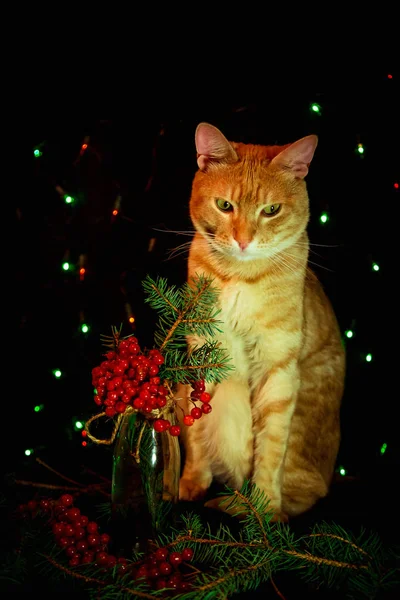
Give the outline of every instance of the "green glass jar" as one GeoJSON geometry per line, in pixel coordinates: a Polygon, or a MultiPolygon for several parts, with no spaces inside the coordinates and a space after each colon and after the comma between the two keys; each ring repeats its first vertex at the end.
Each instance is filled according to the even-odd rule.
{"type": "MultiPolygon", "coordinates": [[[[148,541],[166,530],[174,521],[175,506],[178,502],[181,461],[179,441],[177,437],[170,435],[168,431],[159,433],[155,431],[152,424],[154,417],[148,417],[136,412],[132,411],[124,414],[121,421],[114,446],[112,482],[112,504],[114,519],[118,524],[120,542],[127,549],[146,550],[148,541]]],[[[172,426],[177,424],[174,408],[170,407],[163,410],[161,417],[169,420],[172,426]]]]}

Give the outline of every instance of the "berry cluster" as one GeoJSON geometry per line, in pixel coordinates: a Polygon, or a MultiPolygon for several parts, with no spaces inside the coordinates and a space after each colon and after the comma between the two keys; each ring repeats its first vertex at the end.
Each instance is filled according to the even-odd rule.
{"type": "Polygon", "coordinates": [[[144,580],[150,588],[155,590],[172,589],[178,592],[184,592],[191,590],[191,584],[184,579],[186,563],[190,562],[194,555],[193,549],[189,547],[183,548],[181,552],[171,551],[164,547],[160,547],[143,558],[140,563],[133,564],[123,557],[117,557],[109,553],[108,548],[112,538],[106,533],[100,533],[98,524],[80,513],[80,509],[74,506],[73,496],[69,494],[64,494],[58,499],[44,498],[40,500],[32,500],[19,506],[19,512],[21,516],[27,516],[48,515],[53,534],[57,545],[64,550],[70,567],[76,567],[87,564],[93,564],[105,570],[116,567],[120,574],[130,573],[136,581],[144,580]]]}
{"type": "Polygon", "coordinates": [[[180,552],[173,551],[169,552],[167,548],[159,547],[156,551],[149,555],[133,574],[136,580],[144,579],[151,589],[160,590],[164,588],[173,589],[180,593],[191,590],[191,584],[183,579],[183,574],[180,568],[184,563],[192,560],[194,553],[193,549],[189,547],[185,548],[180,552]]]}
{"type": "MultiPolygon", "coordinates": [[[[158,349],[149,350],[147,355],[143,353],[136,337],[131,336],[116,343],[116,350],[107,352],[104,362],[92,369],[92,384],[95,388],[94,400],[98,406],[104,406],[104,410],[107,416],[112,418],[117,414],[124,413],[129,405],[147,417],[154,417],[153,426],[156,432],[168,431],[171,436],[179,436],[181,432],[180,425],[172,425],[168,419],[162,418],[162,411],[167,405],[169,390],[162,383],[158,375],[160,366],[164,363],[164,358],[158,349]]],[[[190,426],[204,414],[209,414],[212,409],[210,402],[211,396],[205,390],[205,380],[196,380],[192,384],[191,400],[194,406],[189,414],[184,415],[183,422],[186,426],[190,426]],[[196,401],[202,402],[201,408],[196,405],[196,401]]]]}
{"type": "MultiPolygon", "coordinates": [[[[190,413],[183,416],[183,423],[187,426],[192,426],[195,420],[201,418],[203,414],[209,414],[212,410],[212,406],[209,404],[211,397],[209,393],[205,392],[205,384],[204,380],[197,380],[192,382],[191,402],[194,405],[190,413]],[[196,404],[196,401],[200,401],[202,404],[200,409],[196,404]]],[[[179,426],[171,426],[169,421],[166,419],[156,419],[154,423],[154,428],[157,432],[161,432],[167,430],[173,435],[176,434],[170,430],[180,429],[179,426]]]]}
{"type": "Polygon", "coordinates": [[[106,533],[100,533],[98,525],[95,521],[90,521],[87,516],[82,515],[79,508],[74,507],[72,494],[63,494],[57,501],[45,498],[39,501],[33,500],[19,507],[22,514],[27,512],[35,514],[39,512],[49,514],[53,532],[57,545],[63,549],[69,560],[69,566],[74,567],[84,564],[94,563],[102,567],[111,568],[117,566],[123,572],[127,570],[128,560],[122,557],[118,558],[108,553],[108,546],[110,542],[110,536],[106,533]]]}
{"type": "Polygon", "coordinates": [[[118,413],[124,413],[128,405],[145,415],[149,415],[156,409],[162,409],[167,403],[168,389],[162,384],[158,375],[160,366],[165,362],[162,354],[156,349],[150,350],[147,355],[143,354],[136,338],[132,336],[119,342],[115,351],[109,351],[105,356],[106,360],[92,370],[92,383],[96,391],[94,400],[98,406],[104,405],[107,416],[113,417],[118,413]]]}

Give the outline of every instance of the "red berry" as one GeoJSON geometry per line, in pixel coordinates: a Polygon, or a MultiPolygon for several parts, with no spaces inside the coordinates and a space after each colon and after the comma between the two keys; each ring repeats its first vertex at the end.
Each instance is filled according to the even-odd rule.
{"type": "Polygon", "coordinates": [[[159,590],[163,589],[167,587],[167,580],[163,578],[159,578],[155,583],[155,590],[159,590]]]}
{"type": "Polygon", "coordinates": [[[164,561],[159,564],[159,572],[163,575],[168,575],[171,573],[172,569],[172,568],[171,564],[165,561],[164,561]]]}
{"type": "Polygon", "coordinates": [[[86,552],[88,548],[88,544],[87,541],[83,540],[79,540],[78,542],[77,540],[75,547],[77,552],[84,553],[86,552]]]}
{"type": "Polygon", "coordinates": [[[136,575],[136,579],[142,578],[146,578],[148,575],[148,569],[146,565],[141,565],[137,571],[136,575]]]}
{"type": "Polygon", "coordinates": [[[212,408],[211,404],[208,403],[204,403],[201,409],[204,414],[208,414],[211,413],[212,409],[212,408]]]}
{"type": "Polygon", "coordinates": [[[96,563],[100,565],[106,565],[108,561],[108,554],[105,552],[98,552],[96,555],[96,563]]]}
{"type": "Polygon", "coordinates": [[[77,527],[75,524],[75,531],[74,536],[76,540],[82,540],[85,538],[86,534],[86,530],[82,527],[77,527]]]}
{"type": "Polygon", "coordinates": [[[161,573],[157,565],[149,569],[148,576],[151,579],[156,579],[160,577],[161,573]]]}
{"type": "Polygon", "coordinates": [[[57,536],[62,536],[64,532],[64,525],[65,524],[57,522],[59,523],[55,523],[52,528],[53,534],[57,536]]]}
{"type": "Polygon", "coordinates": [[[92,521],[89,521],[87,525],[87,532],[91,534],[93,533],[97,533],[98,529],[98,526],[96,522],[92,521]]]}
{"type": "Polygon", "coordinates": [[[182,562],[182,557],[181,553],[177,552],[171,552],[169,556],[169,561],[172,565],[177,566],[182,562]]]}
{"type": "Polygon", "coordinates": [[[79,526],[84,527],[86,527],[89,521],[87,516],[80,515],[78,522],[76,524],[77,526],[79,522],[79,526]]]}
{"type": "Polygon", "coordinates": [[[169,427],[169,433],[173,436],[179,436],[181,432],[180,426],[176,425],[169,427]]]}
{"type": "Polygon", "coordinates": [[[127,406],[124,402],[120,401],[118,401],[115,405],[115,409],[117,413],[122,413],[126,411],[127,406]]]}
{"type": "Polygon", "coordinates": [[[199,399],[200,399],[201,402],[206,403],[210,402],[211,399],[211,395],[207,392],[202,392],[199,399]]]}
{"type": "Polygon", "coordinates": [[[73,537],[75,533],[75,529],[72,524],[65,524],[64,529],[63,535],[69,537],[73,537]]]}
{"type": "Polygon", "coordinates": [[[70,558],[71,558],[77,554],[77,550],[76,550],[75,546],[72,545],[65,548],[65,554],[70,558]]]}
{"type": "Polygon", "coordinates": [[[205,384],[204,380],[197,380],[192,383],[192,387],[196,390],[194,391],[203,392],[205,391],[205,384]]]}
{"type": "Polygon", "coordinates": [[[37,508],[38,505],[36,501],[34,500],[29,500],[27,504],[27,508],[30,512],[34,512],[37,508]]]}
{"type": "Polygon", "coordinates": [[[165,548],[158,548],[155,552],[155,556],[157,560],[161,562],[166,560],[168,556],[168,550],[165,548]]]}
{"type": "Polygon", "coordinates": [[[153,424],[153,427],[156,432],[161,432],[165,431],[166,428],[165,423],[163,419],[156,419],[153,424]]]}
{"type": "Polygon", "coordinates": [[[200,399],[202,392],[196,391],[192,391],[190,395],[194,400],[200,400],[200,399]]]}
{"type": "Polygon", "coordinates": [[[197,407],[195,407],[191,409],[191,416],[195,419],[200,419],[203,413],[201,409],[197,407]]]}
{"type": "Polygon", "coordinates": [[[138,397],[133,401],[133,406],[138,409],[144,408],[145,402],[142,398],[138,397]]]}
{"type": "Polygon", "coordinates": [[[88,564],[93,562],[94,560],[94,553],[90,551],[89,552],[85,552],[81,560],[82,564],[88,564]]]}
{"type": "Polygon", "coordinates": [[[99,545],[100,543],[100,536],[96,534],[89,534],[87,537],[87,542],[89,546],[95,547],[99,545]]]}
{"type": "Polygon", "coordinates": [[[194,422],[194,417],[190,415],[185,415],[183,419],[183,423],[187,426],[192,426],[194,422]]]}
{"type": "Polygon", "coordinates": [[[73,503],[73,496],[69,494],[64,494],[59,498],[60,505],[67,507],[71,506],[73,503]]]}
{"type": "Polygon", "coordinates": [[[110,417],[111,418],[115,416],[117,414],[115,409],[112,407],[107,407],[105,410],[106,416],[110,417]]]}
{"type": "Polygon", "coordinates": [[[101,544],[108,544],[110,541],[110,535],[106,533],[102,533],[104,534],[101,534],[100,539],[101,544]]]}
{"type": "Polygon", "coordinates": [[[66,514],[67,518],[71,521],[76,521],[80,516],[80,509],[75,507],[70,507],[72,508],[67,509],[66,514]]]}
{"type": "Polygon", "coordinates": [[[70,567],[74,567],[79,566],[80,562],[80,557],[77,555],[76,555],[69,559],[69,565],[70,567]]]}
{"type": "Polygon", "coordinates": [[[60,547],[65,548],[71,545],[71,539],[67,537],[63,536],[59,538],[58,538],[57,542],[60,547]]]}
{"type": "Polygon", "coordinates": [[[107,563],[107,567],[112,568],[117,564],[117,559],[116,557],[112,555],[108,555],[107,563]]]}
{"type": "Polygon", "coordinates": [[[190,561],[193,558],[194,552],[192,548],[184,548],[182,552],[182,560],[186,561],[190,561]]]}

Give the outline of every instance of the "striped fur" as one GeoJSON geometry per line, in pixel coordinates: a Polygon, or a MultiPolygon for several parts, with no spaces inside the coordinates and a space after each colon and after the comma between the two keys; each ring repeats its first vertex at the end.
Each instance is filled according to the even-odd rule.
{"type": "MultiPolygon", "coordinates": [[[[213,479],[236,488],[240,487],[245,479],[250,479],[266,492],[278,519],[285,520],[309,509],[328,492],[340,442],[340,405],[344,386],[345,359],[338,326],[332,307],[316,277],[307,266],[309,247],[306,229],[309,218],[309,200],[304,180],[317,143],[316,136],[310,136],[291,145],[270,147],[228,142],[219,130],[208,124],[200,124],[195,132],[199,169],[194,177],[190,202],[191,219],[197,232],[191,245],[188,264],[188,279],[198,272],[212,277],[219,293],[223,334],[219,335],[222,346],[230,353],[235,370],[221,384],[207,386],[212,395],[213,412],[188,427],[182,427],[186,459],[180,483],[180,498],[185,500],[198,499],[204,496],[213,479]],[[230,202],[232,209],[223,213],[216,203],[217,198],[230,202]],[[275,215],[267,216],[261,211],[270,204],[281,207],[275,215]]],[[[180,385],[176,394],[185,412],[190,412],[189,387],[180,385]]],[[[201,340],[191,338],[188,344],[200,344],[201,340]]]]}

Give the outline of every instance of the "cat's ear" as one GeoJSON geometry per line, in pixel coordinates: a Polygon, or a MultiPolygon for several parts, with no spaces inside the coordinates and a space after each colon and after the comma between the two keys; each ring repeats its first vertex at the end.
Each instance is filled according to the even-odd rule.
{"type": "Polygon", "coordinates": [[[204,171],[210,163],[216,163],[229,164],[237,161],[238,157],[234,149],[222,133],[215,126],[203,122],[197,126],[195,134],[195,142],[197,153],[197,162],[200,169],[204,171]]]}
{"type": "Polygon", "coordinates": [[[315,152],[319,138],[315,135],[309,135],[295,142],[286,148],[273,159],[270,163],[291,172],[295,177],[303,179],[308,173],[308,169],[315,152]]]}

